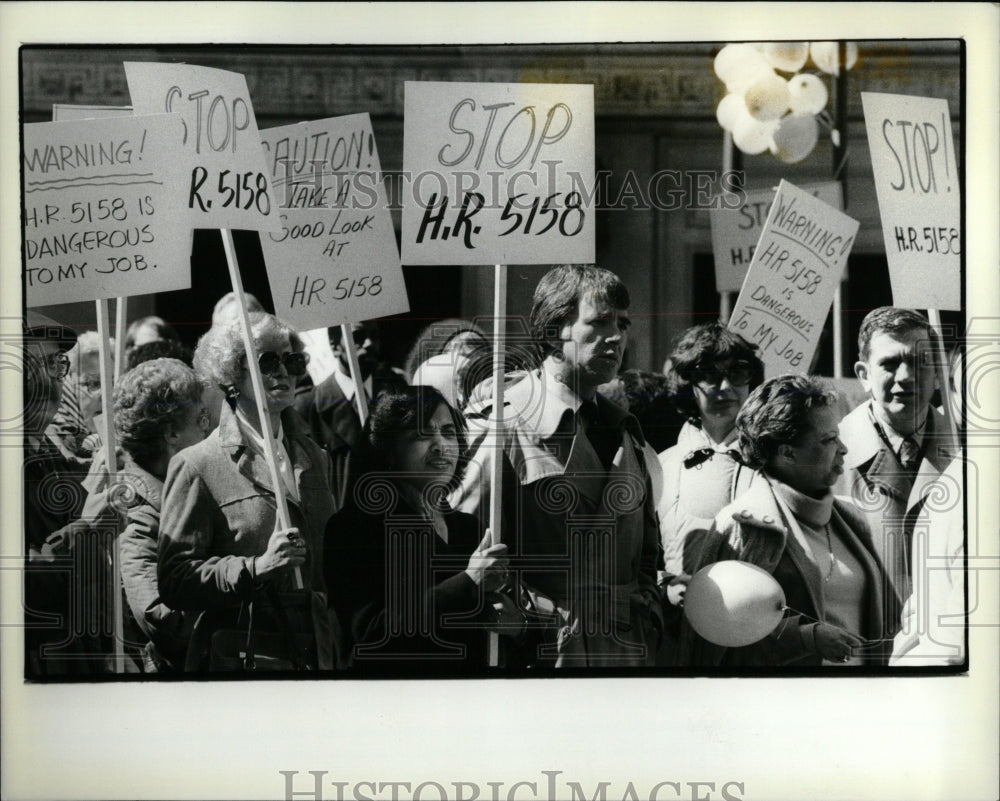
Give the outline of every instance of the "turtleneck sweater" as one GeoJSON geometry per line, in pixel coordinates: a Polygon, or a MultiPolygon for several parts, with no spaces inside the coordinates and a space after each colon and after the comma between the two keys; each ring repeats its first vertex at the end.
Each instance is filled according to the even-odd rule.
{"type": "MultiPolygon", "coordinates": [[[[817,567],[823,580],[820,589],[822,597],[823,622],[838,626],[862,638],[862,613],[865,589],[865,575],[863,567],[845,542],[851,533],[843,529],[839,518],[833,518],[833,492],[828,492],[821,498],[814,498],[804,494],[782,482],[774,481],[774,488],[794,516],[804,536],[806,554],[817,567]]],[[[860,657],[854,657],[847,663],[834,663],[824,660],[824,664],[862,664],[860,657]]]]}

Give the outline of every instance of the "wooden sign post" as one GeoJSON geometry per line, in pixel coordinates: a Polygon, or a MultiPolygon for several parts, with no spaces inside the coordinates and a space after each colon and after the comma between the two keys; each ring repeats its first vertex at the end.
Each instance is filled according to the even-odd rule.
{"type": "MultiPolygon", "coordinates": [[[[270,477],[275,492],[278,528],[289,528],[290,518],[277,463],[275,444],[246,303],[246,298],[231,232],[232,228],[278,232],[279,222],[245,76],[234,72],[183,64],[125,62],[125,70],[133,106],[138,111],[165,108],[181,121],[184,135],[175,141],[176,159],[186,174],[178,186],[187,204],[182,220],[190,228],[219,227],[232,283],[238,303],[242,333],[270,477]]],[[[304,587],[300,569],[293,571],[296,587],[304,587]]]]}

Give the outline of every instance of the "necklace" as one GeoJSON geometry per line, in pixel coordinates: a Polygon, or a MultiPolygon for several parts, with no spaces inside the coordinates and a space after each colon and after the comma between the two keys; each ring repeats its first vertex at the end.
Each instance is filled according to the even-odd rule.
{"type": "Polygon", "coordinates": [[[832,541],[829,522],[824,527],[827,542],[830,561],[829,569],[825,577],[825,582],[829,582],[831,579],[837,563],[837,560],[832,547],[832,541]]]}

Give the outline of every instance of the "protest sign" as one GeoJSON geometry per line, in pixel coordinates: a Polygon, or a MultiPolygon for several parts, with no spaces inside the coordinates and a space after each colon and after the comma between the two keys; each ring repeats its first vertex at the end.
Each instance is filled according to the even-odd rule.
{"type": "Polygon", "coordinates": [[[805,372],[809,369],[835,290],[838,286],[859,226],[858,222],[799,188],[782,180],[762,231],[728,327],[758,346],[768,377],[788,372],[805,372]]]}
{"type": "Polygon", "coordinates": [[[261,243],[277,316],[304,330],[407,312],[409,308],[394,229],[381,176],[381,168],[368,113],[262,130],[261,141],[272,180],[274,196],[281,206],[277,213],[282,226],[279,233],[261,233],[261,243]]]}
{"type": "Polygon", "coordinates": [[[230,228],[254,230],[278,230],[278,222],[251,102],[244,75],[227,71],[182,64],[125,62],[124,66],[133,106],[137,114],[176,113],[182,121],[182,131],[175,145],[175,158],[184,164],[186,176],[174,189],[181,194],[191,228],[230,228]]]}
{"type": "MultiPolygon", "coordinates": [[[[58,122],[115,117],[133,116],[132,106],[58,104],[53,104],[52,121],[58,122]]],[[[114,380],[118,379],[124,368],[124,341],[126,333],[127,298],[119,296],[116,299],[116,309],[114,339],[114,380]]],[[[106,307],[102,307],[102,301],[98,301],[98,320],[106,307]]],[[[194,232],[188,232],[189,238],[194,232]]],[[[106,408],[103,413],[107,415],[106,408]]]]}
{"type": "MultiPolygon", "coordinates": [[[[710,219],[717,292],[738,292],[742,286],[776,190],[772,187],[745,193],[743,202],[735,208],[721,206],[710,210],[710,219]]],[[[842,187],[836,180],[813,184],[805,184],[799,187],[836,209],[843,209],[842,187]]]]}
{"type": "Polygon", "coordinates": [[[182,122],[173,114],[30,124],[24,126],[24,220],[25,287],[28,307],[174,290],[190,287],[189,232],[184,228],[177,184],[183,177],[175,156],[182,122]]]}
{"type": "Polygon", "coordinates": [[[960,310],[961,214],[960,189],[947,99],[861,92],[894,304],[901,307],[960,310]]]}
{"type": "Polygon", "coordinates": [[[129,106],[85,105],[65,104],[53,104],[53,111],[52,120],[60,122],[100,118],[132,116],[134,110],[129,106]]]}
{"type": "Polygon", "coordinates": [[[593,86],[585,85],[405,82],[404,173],[409,183],[403,187],[402,258],[405,264],[511,264],[585,263],[594,261],[594,159],[593,86]]]}

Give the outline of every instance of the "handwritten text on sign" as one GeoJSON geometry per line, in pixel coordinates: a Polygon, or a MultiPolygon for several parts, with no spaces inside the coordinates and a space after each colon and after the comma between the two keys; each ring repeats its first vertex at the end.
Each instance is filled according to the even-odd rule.
{"type": "Polygon", "coordinates": [[[381,177],[381,168],[368,114],[359,114],[263,130],[260,138],[272,176],[275,197],[282,202],[280,232],[261,234],[261,241],[277,316],[304,330],[404,313],[409,309],[394,230],[381,177]]]}
{"type": "Polygon", "coordinates": [[[782,179],[768,216],[729,324],[730,328],[758,346],[768,376],[789,372],[803,372],[808,370],[836,289],[839,283],[859,226],[858,222],[782,179]]]}
{"type": "Polygon", "coordinates": [[[174,185],[183,177],[174,157],[182,122],[172,114],[24,125],[24,220],[25,280],[28,307],[133,295],[187,288],[190,284],[189,235],[177,225],[182,212],[174,185]]]}
{"type": "Polygon", "coordinates": [[[405,86],[404,171],[410,182],[404,189],[402,224],[403,262],[411,264],[483,264],[587,262],[594,261],[594,154],[593,87],[588,85],[502,84],[407,82],[405,86]]]}
{"type": "Polygon", "coordinates": [[[170,112],[178,114],[182,121],[182,134],[176,147],[176,158],[184,160],[187,177],[179,186],[191,225],[202,228],[235,228],[255,230],[277,230],[277,217],[273,213],[274,206],[253,110],[244,75],[222,70],[181,64],[125,62],[125,69],[133,106],[138,114],[170,112]]]}
{"type": "Polygon", "coordinates": [[[960,286],[961,235],[960,220],[960,190],[947,100],[921,97],[862,92],[862,98],[892,288],[894,304],[901,307],[957,310],[961,309],[960,286]]]}
{"type": "MultiPolygon", "coordinates": [[[[754,254],[759,237],[775,195],[775,188],[770,188],[746,193],[744,201],[735,209],[722,206],[710,210],[710,216],[717,291],[723,292],[740,290],[754,254]]],[[[800,188],[839,210],[843,204],[841,187],[838,181],[804,185],[800,188]]]]}

